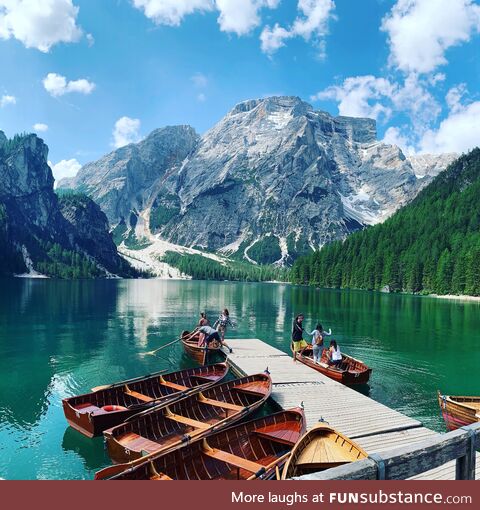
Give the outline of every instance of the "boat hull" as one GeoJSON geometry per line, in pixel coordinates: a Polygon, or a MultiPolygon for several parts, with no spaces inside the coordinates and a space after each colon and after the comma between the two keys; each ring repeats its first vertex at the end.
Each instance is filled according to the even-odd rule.
{"type": "Polygon", "coordinates": [[[321,360],[321,364],[314,363],[312,352],[312,348],[308,347],[302,355],[296,355],[296,360],[332,379],[346,385],[355,385],[368,384],[373,370],[362,362],[344,354],[343,357],[343,365],[346,369],[340,370],[328,365],[328,360],[326,356],[326,351],[324,351],[321,360]]]}
{"type": "Polygon", "coordinates": [[[438,401],[447,429],[451,431],[480,421],[480,397],[454,396],[443,395],[438,391],[438,401]]]}
{"type": "Polygon", "coordinates": [[[198,334],[190,339],[186,339],[190,336],[190,332],[184,331],[181,335],[182,340],[181,341],[185,352],[198,363],[202,365],[212,362],[220,357],[225,357],[221,345],[217,345],[208,347],[202,347],[198,345],[199,338],[198,334]]]}
{"type": "Polygon", "coordinates": [[[221,381],[229,371],[226,364],[222,363],[214,365],[178,371],[163,375],[155,375],[115,384],[108,388],[78,396],[67,398],[62,401],[63,408],[66,419],[69,425],[81,433],[90,438],[100,435],[106,430],[120,424],[129,418],[148,408],[163,402],[173,401],[194,392],[199,391],[221,381]],[[106,411],[104,407],[112,410],[106,411]]]}

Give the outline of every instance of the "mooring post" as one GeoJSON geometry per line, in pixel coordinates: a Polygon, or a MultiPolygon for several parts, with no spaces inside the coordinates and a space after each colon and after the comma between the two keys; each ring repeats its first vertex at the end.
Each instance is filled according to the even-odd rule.
{"type": "Polygon", "coordinates": [[[475,430],[469,427],[461,427],[460,429],[466,432],[468,436],[467,439],[466,454],[456,460],[456,480],[475,480],[476,454],[475,446],[476,438],[476,434],[475,430]]]}
{"type": "Polygon", "coordinates": [[[369,458],[373,460],[375,462],[377,470],[377,480],[385,480],[386,478],[386,473],[385,462],[383,458],[377,453],[369,454],[369,458]]]}

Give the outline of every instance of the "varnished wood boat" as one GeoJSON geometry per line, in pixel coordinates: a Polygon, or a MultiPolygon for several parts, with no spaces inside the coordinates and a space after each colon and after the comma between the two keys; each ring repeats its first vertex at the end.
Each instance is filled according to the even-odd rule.
{"type": "Polygon", "coordinates": [[[214,359],[218,359],[218,356],[224,356],[221,344],[215,340],[207,346],[199,346],[199,333],[197,333],[193,336],[189,331],[183,331],[181,335],[181,342],[186,353],[202,365],[214,359]]]}
{"type": "Polygon", "coordinates": [[[214,365],[192,368],[165,374],[158,373],[113,384],[101,390],[78,396],[67,398],[62,401],[65,417],[70,425],[83,434],[89,437],[101,435],[103,431],[122,423],[128,418],[147,408],[152,407],[163,402],[170,401],[183,397],[219,382],[227,375],[228,367],[224,362],[214,365]]]}
{"type": "Polygon", "coordinates": [[[193,442],[173,451],[155,456],[110,478],[120,480],[236,480],[269,479],[275,477],[276,470],[281,470],[294,446],[305,431],[305,418],[302,409],[292,409],[234,426],[193,442]]]}
{"type": "Polygon", "coordinates": [[[338,382],[348,385],[365,384],[369,381],[372,371],[365,363],[342,353],[342,363],[338,366],[330,366],[328,363],[327,352],[326,348],[323,352],[320,363],[315,363],[313,357],[313,350],[311,346],[308,346],[301,355],[297,353],[295,358],[302,363],[338,382]]]}
{"type": "Polygon", "coordinates": [[[337,431],[325,424],[318,424],[305,434],[299,441],[293,449],[290,457],[285,465],[282,475],[283,480],[291,478],[321,471],[349,463],[366,458],[368,455],[361,447],[351,440],[337,431]]]}
{"type": "Polygon", "coordinates": [[[134,416],[124,423],[104,432],[108,453],[114,462],[123,463],[138,459],[144,456],[176,448],[187,442],[226,427],[244,418],[263,404],[271,393],[272,383],[268,374],[257,374],[216,385],[186,398],[162,405],[134,416]]]}
{"type": "Polygon", "coordinates": [[[454,430],[460,427],[467,426],[480,421],[480,396],[456,396],[442,395],[438,390],[438,400],[444,420],[448,429],[450,430],[454,430]]]}

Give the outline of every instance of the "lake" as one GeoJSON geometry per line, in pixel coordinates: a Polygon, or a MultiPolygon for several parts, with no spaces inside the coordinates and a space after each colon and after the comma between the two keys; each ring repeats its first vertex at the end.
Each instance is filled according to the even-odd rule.
{"type": "Polygon", "coordinates": [[[207,310],[212,320],[225,305],[239,324],[230,337],[261,339],[288,352],[292,318],[298,313],[305,313],[305,328],[313,328],[318,320],[332,331],[343,351],[367,362],[374,370],[367,393],[373,398],[423,422],[429,428],[445,431],[436,400],[436,389],[453,394],[480,394],[480,307],[479,303],[364,292],[324,290],[279,284],[245,284],[241,283],[145,280],[69,281],[41,280],[5,280],[0,282],[0,477],[8,479],[89,479],[99,469],[109,464],[101,438],[89,439],[67,427],[60,402],[63,398],[88,391],[91,387],[163,369],[173,370],[193,366],[178,343],[158,353],[161,357],[141,355],[176,338],[181,330],[192,328],[199,311],[207,310]]]}

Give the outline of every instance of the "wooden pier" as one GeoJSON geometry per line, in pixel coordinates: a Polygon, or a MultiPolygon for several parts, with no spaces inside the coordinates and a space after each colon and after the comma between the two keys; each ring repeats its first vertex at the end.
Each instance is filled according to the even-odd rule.
{"type": "MultiPolygon", "coordinates": [[[[228,343],[234,351],[228,355],[228,360],[234,372],[243,376],[262,372],[268,367],[273,383],[272,398],[284,409],[303,405],[307,421],[307,427],[311,427],[323,419],[339,431],[353,439],[370,454],[380,454],[378,458],[382,463],[381,454],[400,447],[409,448],[426,443],[434,443],[436,439],[442,439],[442,435],[423,426],[421,422],[406,416],[352,389],[334,381],[299,362],[294,363],[291,356],[257,339],[229,339],[228,343]]],[[[453,480],[458,476],[455,459],[412,477],[416,479],[440,479],[453,480]]],[[[480,479],[480,455],[477,453],[476,472],[476,479],[480,479]]],[[[473,453],[473,466],[475,470],[475,457],[473,453]]]]}

